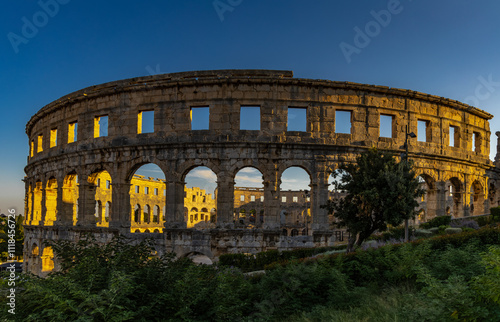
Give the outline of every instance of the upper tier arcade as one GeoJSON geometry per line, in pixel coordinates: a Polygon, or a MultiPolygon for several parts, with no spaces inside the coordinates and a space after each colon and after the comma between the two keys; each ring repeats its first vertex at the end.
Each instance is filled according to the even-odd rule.
{"type": "Polygon", "coordinates": [[[66,238],[85,228],[100,234],[117,233],[135,236],[130,230],[134,215],[143,208],[133,208],[131,187],[135,171],[144,164],[155,163],[165,173],[165,180],[155,182],[151,189],[165,190],[164,198],[158,197],[155,206],[147,205],[147,213],[154,213],[163,231],[161,239],[165,249],[185,253],[194,248],[210,257],[226,252],[253,252],[270,248],[288,248],[298,246],[278,236],[284,231],[280,195],[281,175],[289,167],[299,167],[306,171],[310,179],[307,205],[311,219],[305,220],[305,235],[301,246],[328,245],[334,242],[328,214],[321,207],[329,197],[328,178],[341,162],[352,162],[362,152],[373,147],[399,155],[404,152],[407,138],[409,156],[428,191],[421,203],[422,221],[447,213],[457,217],[483,214],[498,202],[496,171],[489,157],[491,114],[457,101],[409,90],[344,82],[294,78],[292,71],[248,70],[216,70],[175,73],[134,78],[89,87],[67,95],[45,106],[30,119],[26,127],[29,143],[28,163],[25,169],[27,254],[34,253],[34,244],[39,245],[47,238],[66,238]],[[217,194],[215,204],[207,208],[214,223],[197,237],[186,221],[184,186],[187,173],[197,166],[210,167],[217,179],[217,194]],[[251,232],[239,230],[234,220],[235,202],[234,197],[236,172],[246,167],[255,168],[262,173],[261,223],[251,232]],[[106,223],[96,222],[94,214],[101,211],[106,213],[106,223]],[[415,138],[408,136],[413,131],[415,138]]]}

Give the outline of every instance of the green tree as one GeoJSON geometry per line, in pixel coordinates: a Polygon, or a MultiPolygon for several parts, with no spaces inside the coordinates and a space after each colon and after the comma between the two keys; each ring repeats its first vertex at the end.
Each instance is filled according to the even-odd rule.
{"type": "MultiPolygon", "coordinates": [[[[12,218],[10,222],[7,217],[0,218],[0,260],[5,261],[13,258],[9,258],[8,248],[9,232],[11,229],[8,224],[12,224],[12,218]]],[[[15,247],[14,256],[18,257],[22,257],[23,255],[24,231],[23,224],[24,217],[21,214],[15,217],[15,229],[14,227],[15,235],[15,247]]]]}
{"type": "Polygon", "coordinates": [[[355,245],[359,245],[370,236],[373,232],[386,230],[388,224],[395,226],[399,225],[406,219],[415,217],[415,208],[418,204],[415,198],[419,197],[425,192],[419,186],[419,182],[410,162],[403,161],[397,162],[393,155],[375,149],[371,149],[357,157],[356,163],[344,164],[340,166],[340,173],[333,173],[336,177],[341,176],[336,183],[336,189],[346,192],[346,195],[334,200],[329,200],[327,204],[323,206],[339,220],[339,226],[346,227],[350,234],[347,251],[352,251],[355,245]]]}

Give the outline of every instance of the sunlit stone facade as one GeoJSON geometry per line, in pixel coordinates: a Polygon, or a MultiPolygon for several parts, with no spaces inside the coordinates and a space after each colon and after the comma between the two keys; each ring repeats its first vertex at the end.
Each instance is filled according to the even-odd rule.
{"type": "Polygon", "coordinates": [[[292,72],[259,70],[223,70],[190,72],[140,77],[93,86],[67,95],[45,106],[31,118],[26,127],[29,142],[26,174],[25,269],[39,274],[45,270],[42,258],[50,258],[50,250],[44,252],[44,239],[77,239],[90,231],[100,243],[120,234],[136,242],[148,236],[155,239],[158,253],[174,251],[180,256],[198,253],[214,258],[226,252],[255,252],[271,249],[333,245],[335,240],[327,211],[321,207],[329,197],[328,177],[343,162],[353,162],[358,154],[373,147],[399,155],[405,151],[406,129],[419,137],[408,139],[409,155],[428,190],[421,208],[421,218],[428,219],[448,213],[456,217],[482,214],[498,202],[498,168],[489,160],[490,114],[457,101],[408,90],[344,82],[293,78],[292,72]],[[304,228],[294,235],[286,231],[287,220],[282,205],[281,174],[290,167],[300,167],[309,174],[308,216],[291,219],[292,223],[305,218],[304,228]],[[235,208],[235,174],[247,166],[262,172],[262,203],[256,211],[255,225],[241,224],[235,208]],[[197,166],[209,167],[217,177],[216,200],[198,213],[198,223],[190,222],[192,205],[186,205],[185,176],[197,166]],[[134,176],[135,170],[149,162],[158,165],[165,175],[165,181],[157,181],[159,192],[157,201],[145,205],[134,192],[135,180],[145,180],[134,176]],[[209,116],[199,124],[192,121],[202,109],[209,116]],[[149,130],[144,121],[152,116],[153,120],[149,130]],[[339,124],[340,114],[349,117],[339,124]],[[135,205],[142,205],[136,218],[135,205]],[[381,121],[388,122],[387,128],[381,128],[381,121]],[[243,117],[244,113],[253,113],[252,117],[243,117]]]}

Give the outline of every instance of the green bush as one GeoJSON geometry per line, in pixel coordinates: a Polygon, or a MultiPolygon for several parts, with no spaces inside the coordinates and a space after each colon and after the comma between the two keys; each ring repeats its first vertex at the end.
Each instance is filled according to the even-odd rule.
{"type": "Polygon", "coordinates": [[[447,234],[455,234],[460,233],[462,232],[462,228],[457,228],[447,227],[449,228],[445,228],[444,232],[447,234]]]}
{"type": "Polygon", "coordinates": [[[490,223],[490,219],[489,216],[479,216],[481,217],[477,217],[473,219],[477,221],[477,222],[480,227],[483,227],[489,224],[490,223]]]}
{"type": "Polygon", "coordinates": [[[259,300],[255,305],[256,311],[251,317],[257,320],[268,320],[270,316],[275,320],[283,319],[297,312],[303,311],[307,311],[318,305],[330,305],[336,307],[342,307],[355,302],[357,291],[347,276],[336,269],[320,263],[314,263],[306,265],[294,263],[289,265],[280,267],[269,272],[260,278],[256,288],[258,290],[256,295],[259,300]]]}
{"type": "Polygon", "coordinates": [[[255,254],[224,254],[219,257],[219,264],[223,266],[237,267],[244,272],[254,271],[263,269],[275,262],[286,262],[292,260],[304,258],[334,250],[345,249],[345,245],[340,246],[309,248],[302,248],[286,251],[271,250],[255,254]]]}
{"type": "Polygon", "coordinates": [[[416,229],[415,232],[415,236],[418,237],[423,237],[425,238],[430,237],[434,234],[431,230],[421,229],[416,229]]]}
{"type": "Polygon", "coordinates": [[[490,213],[494,220],[496,221],[500,221],[500,206],[498,207],[496,207],[490,208],[490,213]]]}
{"type": "Polygon", "coordinates": [[[446,226],[450,225],[451,220],[451,216],[447,215],[445,216],[438,216],[425,223],[420,224],[420,228],[427,229],[434,227],[446,226]]]}
{"type": "Polygon", "coordinates": [[[437,227],[433,227],[428,229],[432,234],[438,234],[439,232],[439,228],[437,227]]]}
{"type": "MultiPolygon", "coordinates": [[[[304,256],[327,248],[312,250],[303,249],[287,252],[270,251],[254,256],[232,256],[227,259],[251,267],[279,258],[282,262],[289,260],[288,264],[275,265],[260,276],[247,276],[235,267],[195,265],[186,258],[175,260],[172,254],[161,258],[150,258],[152,245],[147,242],[137,245],[128,245],[122,238],[105,245],[97,245],[94,240],[82,240],[76,244],[61,242],[53,244],[55,253],[62,261],[63,272],[51,274],[47,279],[28,277],[22,286],[24,290],[16,294],[16,319],[23,321],[197,321],[287,320],[290,315],[320,310],[323,306],[338,311],[350,312],[366,302],[367,293],[379,303],[392,304],[377,296],[394,287],[407,296],[401,296],[386,320],[428,321],[469,320],[496,321],[500,310],[500,290],[498,284],[500,277],[500,227],[489,227],[466,233],[446,235],[347,254],[328,255],[297,260],[298,256],[304,256]]],[[[0,320],[11,318],[6,312],[5,297],[0,299],[0,320]]],[[[370,316],[366,310],[359,316],[370,316]]]]}

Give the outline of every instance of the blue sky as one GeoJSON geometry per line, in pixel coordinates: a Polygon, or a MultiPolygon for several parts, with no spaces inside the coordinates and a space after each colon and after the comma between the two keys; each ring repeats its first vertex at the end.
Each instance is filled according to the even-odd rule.
{"type": "MultiPolygon", "coordinates": [[[[348,81],[409,89],[463,101],[496,115],[500,102],[500,18],[500,2],[493,0],[478,1],[466,0],[373,1],[223,0],[187,0],[113,1],[42,0],[38,1],[11,1],[3,3],[0,25],[0,87],[2,114],[0,121],[0,212],[14,206],[23,212],[24,185],[22,181],[28,148],[25,126],[30,117],[45,105],[69,93],[88,86],[125,78],[154,74],[194,70],[245,68],[294,70],[294,77],[348,81]]],[[[500,121],[495,118],[490,123],[492,133],[500,129],[500,121]]],[[[491,156],[496,153],[496,139],[493,134],[491,156]]]]}

